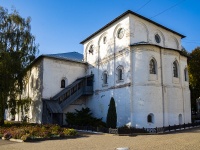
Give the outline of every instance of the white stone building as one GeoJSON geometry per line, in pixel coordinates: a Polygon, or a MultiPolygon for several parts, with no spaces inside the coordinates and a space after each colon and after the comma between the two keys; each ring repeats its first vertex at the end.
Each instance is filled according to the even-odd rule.
{"type": "Polygon", "coordinates": [[[76,53],[68,53],[64,56],[60,57],[53,55],[40,56],[32,65],[30,72],[29,84],[30,92],[35,102],[30,113],[30,117],[33,122],[45,123],[50,122],[63,124],[65,119],[63,113],[74,111],[74,108],[89,107],[95,116],[101,118],[106,121],[108,107],[111,97],[115,99],[117,114],[117,125],[122,126],[126,124],[139,128],[144,127],[149,128],[166,126],[170,125],[187,123],[191,122],[190,94],[187,70],[187,58],[181,51],[181,40],[184,36],[147,18],[146,18],[129,10],[124,13],[81,42],[84,47],[84,61],[75,60],[67,55],[72,54],[79,55],[76,53]],[[59,88],[64,81],[65,83],[64,88],[59,88]],[[60,120],[55,118],[61,118],[60,120]]]}

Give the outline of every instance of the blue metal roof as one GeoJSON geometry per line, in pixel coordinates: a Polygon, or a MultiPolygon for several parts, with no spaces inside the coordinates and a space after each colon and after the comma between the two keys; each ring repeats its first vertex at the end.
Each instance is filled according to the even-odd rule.
{"type": "Polygon", "coordinates": [[[83,54],[81,54],[77,52],[67,52],[69,53],[64,53],[52,54],[42,55],[45,56],[50,56],[51,57],[64,59],[68,60],[79,61],[80,62],[81,61],[82,63],[83,59],[83,54]]]}

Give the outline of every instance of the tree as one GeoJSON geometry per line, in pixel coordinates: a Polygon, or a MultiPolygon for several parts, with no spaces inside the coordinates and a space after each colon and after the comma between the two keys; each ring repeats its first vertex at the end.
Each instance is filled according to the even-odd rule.
{"type": "Polygon", "coordinates": [[[66,121],[68,124],[69,125],[87,126],[100,127],[105,126],[105,124],[106,123],[102,122],[102,118],[97,118],[93,117],[90,109],[88,108],[83,108],[80,110],[76,110],[75,108],[76,112],[72,113],[73,112],[68,112],[66,115],[66,121]]]}
{"type": "Polygon", "coordinates": [[[107,127],[112,128],[116,128],[117,122],[117,116],[115,102],[113,96],[110,101],[109,107],[108,110],[106,124],[107,122],[107,127]]]}
{"type": "Polygon", "coordinates": [[[200,97],[200,47],[197,47],[197,48],[193,50],[190,54],[190,56],[188,64],[189,77],[190,81],[191,98],[192,109],[196,110],[196,99],[200,97]]]}
{"type": "Polygon", "coordinates": [[[31,25],[30,27],[31,17],[26,18],[22,18],[16,10],[15,10],[8,14],[8,10],[0,6],[0,125],[4,124],[4,114],[8,99],[12,97],[11,99],[18,97],[21,99],[21,95],[23,87],[23,78],[25,74],[26,69],[35,58],[35,55],[38,51],[38,46],[35,42],[35,37],[31,33],[31,25]]]}
{"type": "Polygon", "coordinates": [[[190,56],[190,53],[183,47],[182,46],[181,52],[182,54],[188,57],[190,56]]]}

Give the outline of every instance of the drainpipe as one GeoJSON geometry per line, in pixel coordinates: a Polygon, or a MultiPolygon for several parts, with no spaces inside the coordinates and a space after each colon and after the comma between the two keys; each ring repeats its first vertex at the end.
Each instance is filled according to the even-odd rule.
{"type": "MultiPolygon", "coordinates": [[[[115,75],[116,76],[115,72],[116,68],[116,63],[115,65],[116,61],[116,37],[114,35],[114,67],[113,72],[114,78],[113,76],[114,80],[114,88],[116,84],[116,80],[114,79],[116,79],[115,75]]],[[[115,92],[113,92],[113,97],[115,97],[115,92]]],[[[114,91],[115,91],[115,90],[114,89],[114,91]]]]}
{"type": "Polygon", "coordinates": [[[163,114],[163,126],[165,126],[165,111],[164,98],[164,90],[163,77],[163,68],[162,55],[162,50],[160,47],[160,64],[161,68],[160,66],[161,70],[161,80],[162,94],[162,100],[163,114]]]}
{"type": "Polygon", "coordinates": [[[133,110],[133,82],[134,84],[133,76],[134,78],[133,71],[133,53],[131,49],[131,46],[130,49],[130,68],[131,80],[131,84],[130,91],[131,89],[130,94],[131,94],[130,97],[130,113],[131,111],[130,116],[131,127],[133,127],[133,119],[134,115],[133,110]]]}
{"type": "Polygon", "coordinates": [[[97,57],[98,61],[97,59],[98,63],[97,61],[98,65],[97,63],[98,67],[98,74],[97,79],[98,77],[97,86],[98,91],[100,89],[99,82],[100,84],[99,78],[99,74],[100,60],[100,44],[98,44],[98,59],[97,57]]]}

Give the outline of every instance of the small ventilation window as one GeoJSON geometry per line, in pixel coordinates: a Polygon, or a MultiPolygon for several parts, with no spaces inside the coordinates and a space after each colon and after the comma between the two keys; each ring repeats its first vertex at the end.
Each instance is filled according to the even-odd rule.
{"type": "Polygon", "coordinates": [[[89,49],[89,54],[93,54],[94,50],[94,46],[92,44],[89,49]]]}
{"type": "Polygon", "coordinates": [[[157,33],[155,36],[155,41],[158,43],[162,42],[161,41],[161,39],[159,35],[157,33]]]}
{"type": "Polygon", "coordinates": [[[117,37],[120,39],[122,39],[124,35],[124,31],[125,32],[123,28],[120,28],[117,33],[117,37]]]}
{"type": "Polygon", "coordinates": [[[152,113],[148,115],[147,118],[147,122],[149,123],[153,123],[154,121],[154,115],[152,113]]]}

